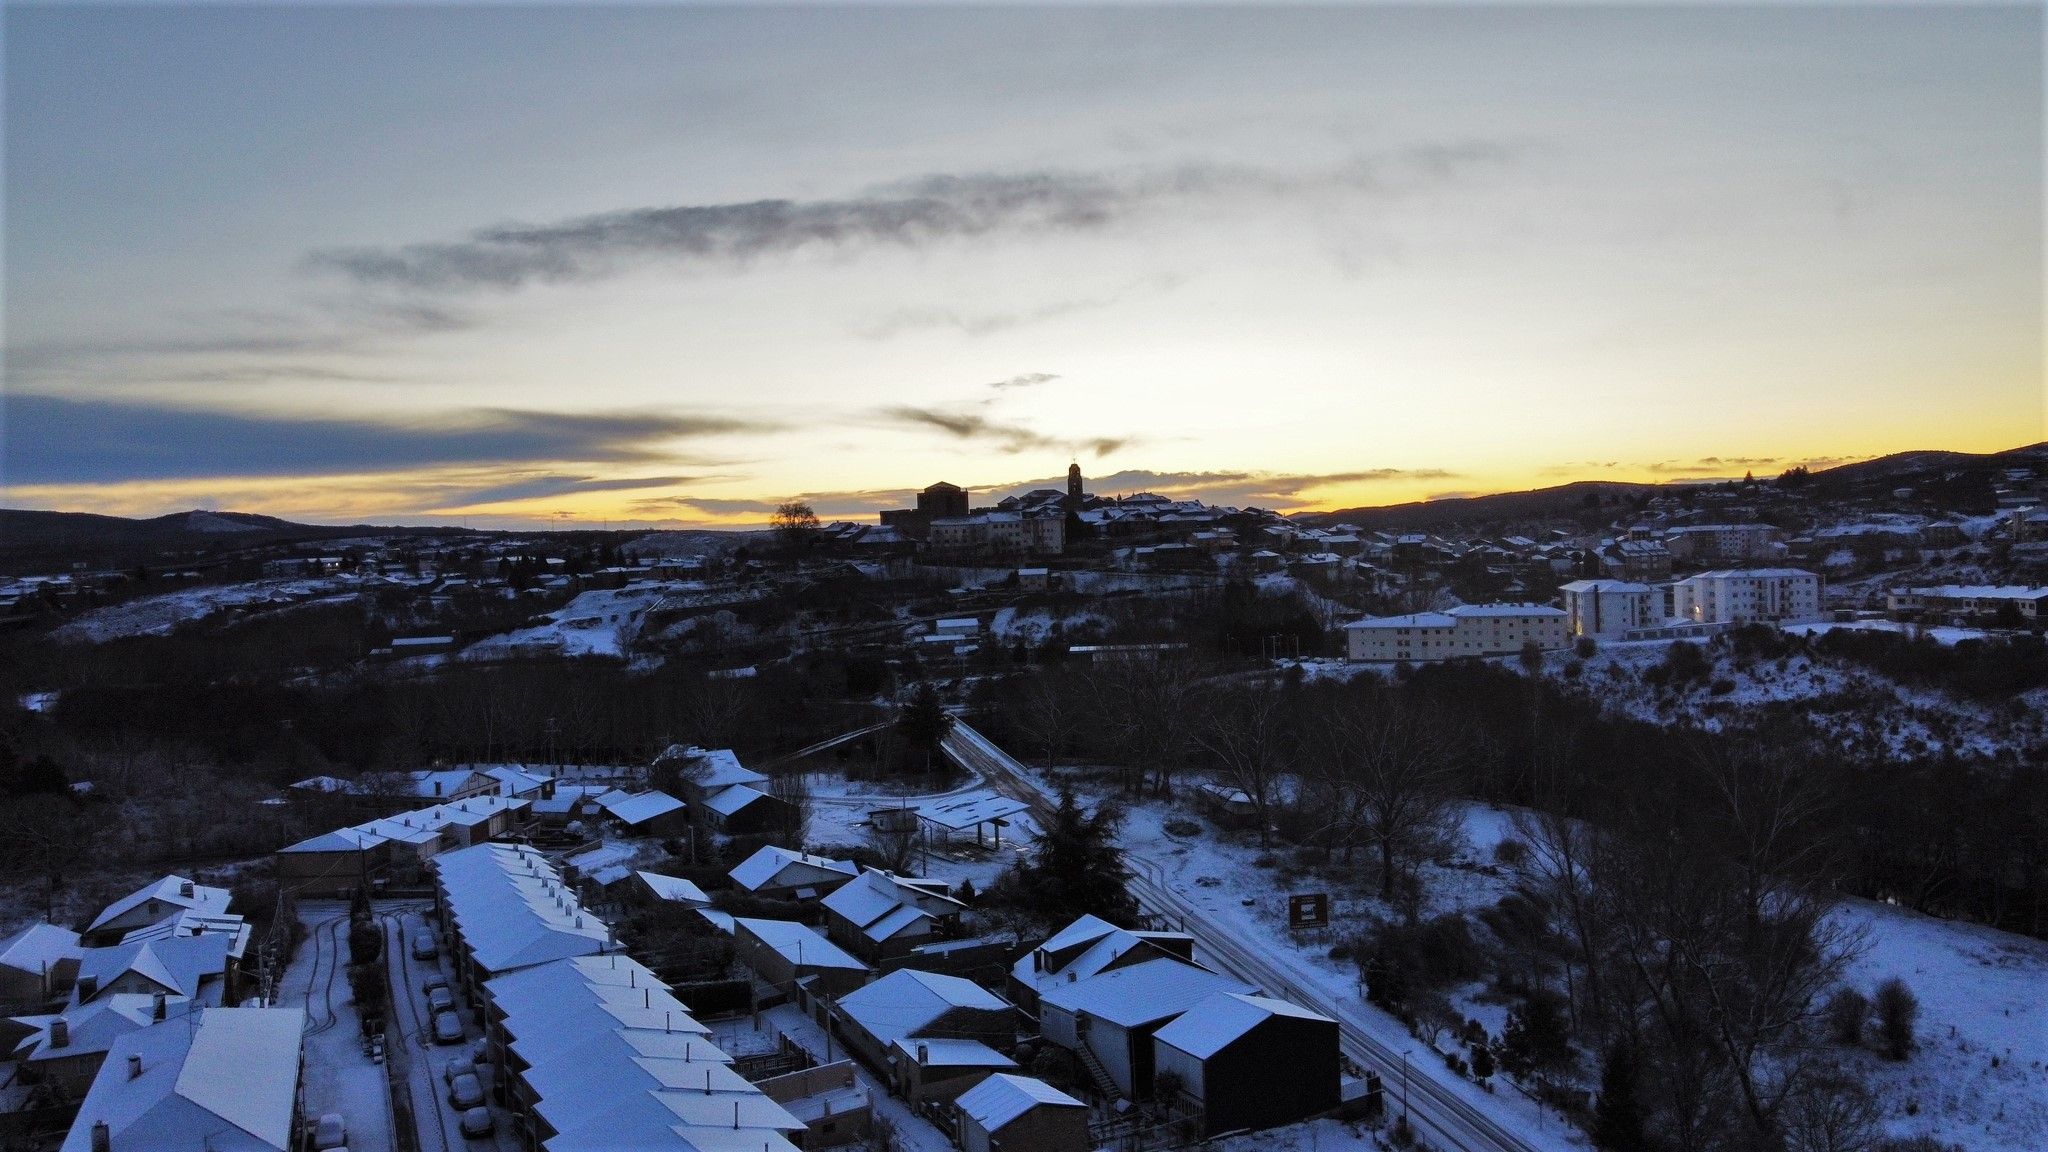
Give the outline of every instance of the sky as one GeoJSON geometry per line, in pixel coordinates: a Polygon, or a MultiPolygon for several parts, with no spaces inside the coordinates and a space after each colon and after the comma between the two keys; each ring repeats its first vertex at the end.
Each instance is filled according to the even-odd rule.
{"type": "Polygon", "coordinates": [[[1778,472],[1912,449],[1992,451],[2043,440],[2043,21],[2039,6],[1339,6],[7,6],[4,13],[4,399],[0,399],[0,504],[142,516],[203,506],[328,522],[745,526],[799,496],[826,518],[865,518],[942,478],[991,497],[1054,482],[1076,461],[1098,495],[1148,491],[1286,511],[1374,505],[1593,479],[1668,481],[1778,472]]]}

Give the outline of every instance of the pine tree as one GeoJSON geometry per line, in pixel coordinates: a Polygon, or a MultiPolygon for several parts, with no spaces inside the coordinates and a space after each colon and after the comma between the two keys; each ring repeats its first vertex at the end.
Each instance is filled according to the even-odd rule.
{"type": "Polygon", "coordinates": [[[1137,904],[1126,888],[1129,875],[1115,837],[1122,820],[1121,812],[1106,803],[1091,816],[1084,814],[1071,791],[1063,790],[1058,808],[1030,860],[1020,866],[1023,898],[1031,911],[1057,926],[1089,913],[1115,924],[1130,924],[1136,921],[1137,904]]]}
{"type": "Polygon", "coordinates": [[[1561,1004],[1554,994],[1544,989],[1533,989],[1525,1001],[1511,1009],[1503,1035],[1501,1062],[1515,1076],[1524,1077],[1562,1065],[1569,1056],[1568,1038],[1561,1004]]]}
{"type": "Polygon", "coordinates": [[[1637,1098],[1637,1076],[1633,1053],[1625,1043],[1617,1042],[1608,1049],[1603,1062],[1600,1092],[1596,1108],[1593,1136],[1598,1146],[1611,1152],[1636,1152],[1645,1146],[1642,1116],[1637,1098]]]}
{"type": "Polygon", "coordinates": [[[936,690],[928,682],[919,684],[899,717],[897,724],[898,731],[912,747],[922,751],[925,769],[929,773],[933,754],[952,728],[953,720],[936,690]]]}

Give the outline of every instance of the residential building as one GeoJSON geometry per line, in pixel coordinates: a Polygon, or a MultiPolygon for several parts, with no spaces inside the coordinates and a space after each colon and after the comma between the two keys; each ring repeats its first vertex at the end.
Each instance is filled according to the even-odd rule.
{"type": "Polygon", "coordinates": [[[1820,576],[1793,567],[1707,571],[1673,583],[1672,616],[1689,623],[1738,625],[1755,622],[1775,623],[1817,620],[1822,616],[1820,576]]]}
{"type": "Polygon", "coordinates": [[[856,877],[859,869],[852,862],[825,858],[771,845],[765,846],[729,871],[728,875],[738,887],[761,899],[784,900],[813,900],[823,897],[856,877]]]}
{"type": "Polygon", "coordinates": [[[956,1062],[971,1058],[994,1064],[1014,1046],[1018,1021],[1014,1006],[970,981],[958,977],[901,968],[845,996],[827,1008],[830,1018],[844,1040],[874,1068],[894,1070],[896,1092],[916,1091],[909,1065],[917,1063],[915,1041],[924,1040],[929,1058],[931,1043],[945,1041],[945,1058],[956,1062]],[[967,1044],[974,1044],[983,1051],[970,1053],[967,1044]],[[907,1040],[910,1060],[903,1059],[907,1040]]]}
{"type": "Polygon", "coordinates": [[[1004,1152],[1026,1148],[1034,1152],[1084,1152],[1093,1146],[1088,1127],[1089,1110],[1083,1102],[1039,1080],[1004,1072],[991,1075],[955,1099],[958,1118],[957,1142],[963,1152],[1004,1152]]]}
{"type": "Polygon", "coordinates": [[[1458,605],[1448,610],[1360,620],[1345,625],[1348,658],[1355,661],[1384,662],[1430,662],[1457,658],[1514,655],[1531,643],[1544,652],[1567,647],[1566,612],[1555,607],[1522,604],[1458,605]]]}
{"type": "Polygon", "coordinates": [[[1258,995],[1222,992],[1196,1004],[1153,1034],[1155,1085],[1173,1085],[1175,1098],[1163,1100],[1170,1108],[1177,1105],[1200,1117],[1199,1131],[1203,1135],[1292,1124],[1336,1108],[1340,1101],[1341,1065],[1339,1027],[1334,1020],[1287,1002],[1258,995]]]}
{"type": "Polygon", "coordinates": [[[868,1137],[872,1129],[872,1102],[857,1080],[852,1060],[841,1060],[755,1081],[757,1087],[807,1125],[803,1135],[794,1138],[806,1152],[857,1145],[868,1137]]]}
{"type": "Polygon", "coordinates": [[[302,896],[345,896],[362,887],[376,887],[381,883],[425,883],[431,861],[440,853],[481,844],[517,829],[535,801],[491,795],[476,796],[370,821],[304,840],[279,850],[275,857],[278,880],[302,896]]]}
{"type": "Polygon", "coordinates": [[[1944,585],[1895,589],[1887,594],[1887,609],[1897,617],[1957,619],[1975,623],[1989,623],[2004,611],[2016,612],[2020,620],[2028,623],[2048,619],[2048,586],[1944,585]]]}
{"type": "Polygon", "coordinates": [[[1173,932],[1138,932],[1119,928],[1091,914],[1079,918],[1012,963],[1006,986],[1007,994],[1025,1012],[1037,1015],[1042,993],[1115,969],[1167,957],[1192,963],[1193,937],[1173,932]]]}
{"type": "Polygon", "coordinates": [[[114,1039],[62,1147],[62,1152],[122,1152],[145,1149],[151,1152],[294,1152],[299,1147],[302,1008],[208,1008],[189,1026],[140,1028],[114,1039]]]}
{"type": "Polygon", "coordinates": [[[58,1014],[15,1017],[13,1023],[29,1030],[13,1051],[16,1059],[38,1082],[49,1085],[59,1099],[78,1100],[87,1093],[116,1038],[174,1017],[183,1017],[192,1005],[191,1000],[159,993],[115,993],[84,1003],[72,1001],[58,1014]]]}
{"type": "Polygon", "coordinates": [[[33,1011],[69,991],[76,977],[84,950],[80,935],[70,929],[47,923],[36,923],[0,942],[0,1012],[33,1011]]]}
{"type": "Polygon", "coordinates": [[[1105,1094],[1135,1100],[1150,1097],[1154,1078],[1153,1034],[1164,1024],[1216,993],[1253,993],[1254,988],[1178,958],[1161,958],[1112,970],[1041,992],[1040,1028],[1044,1039],[1074,1052],[1105,1094]]]}
{"type": "Polygon", "coordinates": [[[1611,579],[1593,579],[1568,582],[1559,589],[1566,618],[1566,632],[1572,637],[1621,638],[1633,629],[1658,626],[1666,617],[1664,589],[1650,585],[1611,579]]]}
{"type": "Polygon", "coordinates": [[[922,881],[870,868],[823,898],[828,934],[833,941],[872,964],[903,957],[920,946],[956,936],[964,904],[946,894],[943,881],[922,881]]]}
{"type": "Polygon", "coordinates": [[[544,855],[528,846],[490,843],[443,854],[434,859],[436,915],[455,944],[448,950],[460,984],[471,991],[493,977],[561,959],[610,951],[610,926],[581,907],[574,885],[569,885],[544,855]]]}
{"type": "Polygon", "coordinates": [[[785,995],[795,995],[801,982],[807,995],[823,995],[836,998],[856,990],[868,981],[869,967],[805,924],[789,921],[736,917],[733,922],[737,956],[771,989],[785,995]]]}
{"type": "Polygon", "coordinates": [[[89,945],[114,944],[136,929],[149,926],[188,911],[207,913],[226,913],[231,896],[227,889],[200,885],[185,877],[173,875],[164,878],[110,904],[93,920],[84,934],[84,942],[89,945]]]}
{"type": "Polygon", "coordinates": [[[1673,557],[1690,563],[1709,564],[1735,563],[1773,559],[1781,553],[1779,530],[1769,524],[1746,523],[1740,524],[1687,525],[1666,529],[1663,539],[1665,546],[1673,557]]]}
{"type": "Polygon", "coordinates": [[[1038,556],[1062,554],[1065,544],[1065,518],[1063,514],[1050,512],[1037,514],[1015,511],[988,511],[966,516],[931,520],[927,540],[934,551],[957,555],[1038,556]]]}

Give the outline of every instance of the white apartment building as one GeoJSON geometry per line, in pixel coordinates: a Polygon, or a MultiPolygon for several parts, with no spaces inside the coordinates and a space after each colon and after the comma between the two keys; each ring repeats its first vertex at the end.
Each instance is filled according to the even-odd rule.
{"type": "Polygon", "coordinates": [[[1564,584],[1560,589],[1568,636],[1619,638],[1636,629],[1656,627],[1663,623],[1667,615],[1665,589],[1653,585],[1610,579],[1584,579],[1564,584]]]}
{"type": "Polygon", "coordinates": [[[1689,623],[1740,624],[1755,622],[1790,622],[1816,620],[1821,617],[1821,579],[1816,574],[1795,568],[1765,568],[1759,569],[1707,571],[1676,582],[1672,587],[1672,615],[1689,623]]]}
{"type": "Polygon", "coordinates": [[[1937,616],[1973,618],[1994,616],[2004,605],[2011,604],[2024,620],[2048,619],[2048,587],[1942,585],[1891,590],[1887,597],[1888,610],[1897,615],[1924,614],[1937,616]]]}
{"type": "Polygon", "coordinates": [[[1064,515],[1030,515],[1008,511],[993,511],[965,517],[933,519],[928,528],[928,542],[934,550],[1019,555],[1055,555],[1064,551],[1064,515]]]}
{"type": "Polygon", "coordinates": [[[1491,605],[1461,605],[1448,610],[1360,620],[1346,625],[1348,659],[1363,662],[1428,662],[1464,657],[1515,655],[1531,642],[1546,652],[1567,647],[1566,612],[1554,607],[1524,604],[1495,604],[1491,605]]]}
{"type": "Polygon", "coordinates": [[[1671,528],[1664,533],[1663,543],[1675,559],[1698,562],[1716,562],[1768,560],[1778,555],[1779,530],[1768,524],[1724,524],[1720,525],[1693,525],[1671,528]]]}

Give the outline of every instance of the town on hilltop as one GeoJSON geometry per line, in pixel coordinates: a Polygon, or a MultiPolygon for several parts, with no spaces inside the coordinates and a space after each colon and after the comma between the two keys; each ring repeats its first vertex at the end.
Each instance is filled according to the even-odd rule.
{"type": "Polygon", "coordinates": [[[0,1146],[86,1152],[247,1150],[1142,1150],[1703,1148],[1864,1149],[2037,1150],[2048,1136],[2048,859],[2040,851],[2048,745],[2048,450],[1917,455],[1824,471],[1686,485],[1577,484],[1538,492],[1294,515],[1068,484],[995,499],[937,482],[873,523],[821,522],[797,501],[757,532],[328,528],[207,512],[73,534],[56,514],[13,513],[3,595],[7,895],[0,972],[10,1064],[0,1098],[0,1146]]]}

